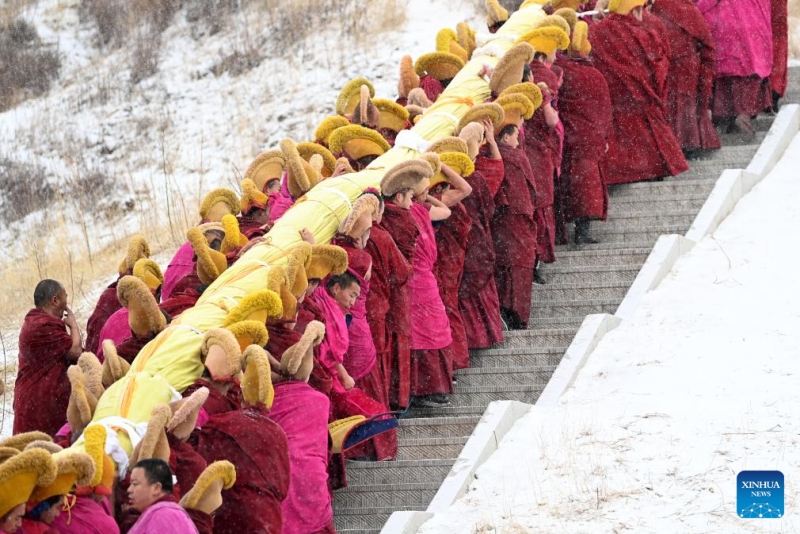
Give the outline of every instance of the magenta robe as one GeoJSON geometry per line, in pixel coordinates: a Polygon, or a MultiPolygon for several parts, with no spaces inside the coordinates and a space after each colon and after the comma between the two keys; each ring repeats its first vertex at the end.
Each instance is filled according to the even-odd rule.
{"type": "Polygon", "coordinates": [[[61,534],[119,534],[120,529],[113,517],[106,500],[103,504],[99,504],[89,497],[78,497],[68,496],[70,500],[75,499],[74,504],[67,513],[63,511],[54,521],[52,527],[61,534]]]}
{"type": "Polygon", "coordinates": [[[272,224],[280,218],[287,211],[294,205],[295,201],[289,192],[287,182],[288,178],[286,173],[284,171],[279,192],[271,194],[269,198],[270,213],[269,214],[269,223],[272,224]]]}
{"type": "Polygon", "coordinates": [[[176,503],[172,502],[160,501],[147,508],[128,532],[128,534],[171,534],[178,533],[185,534],[198,533],[197,529],[186,511],[176,503]]]}
{"type": "Polygon", "coordinates": [[[123,307],[117,298],[117,285],[121,275],[116,281],[111,284],[102,292],[92,313],[87,322],[86,335],[84,341],[84,345],[89,351],[98,345],[101,330],[110,316],[116,311],[123,307]]]}
{"type": "MultiPolygon", "coordinates": [[[[100,332],[99,340],[94,352],[102,363],[103,359],[102,341],[109,339],[113,341],[115,346],[119,345],[123,341],[131,336],[132,334],[129,324],[129,314],[128,309],[123,307],[112,314],[108,319],[100,332]]],[[[88,351],[93,349],[87,346],[88,351]]]]}
{"type": "Polygon", "coordinates": [[[190,242],[185,242],[177,251],[170,262],[164,274],[164,280],[161,297],[164,301],[171,296],[176,285],[180,280],[191,273],[194,266],[194,260],[193,262],[194,252],[190,242]]]}

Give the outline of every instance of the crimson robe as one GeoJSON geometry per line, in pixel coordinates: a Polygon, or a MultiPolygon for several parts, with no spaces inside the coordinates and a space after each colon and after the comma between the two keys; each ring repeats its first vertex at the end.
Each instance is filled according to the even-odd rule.
{"type": "Polygon", "coordinates": [[[224,493],[222,506],[214,513],[214,534],[238,534],[244,532],[256,534],[271,534],[281,532],[283,523],[281,505],[289,490],[290,469],[287,437],[279,425],[269,419],[267,411],[249,407],[242,409],[210,414],[208,421],[191,435],[197,452],[210,464],[215,461],[228,460],[236,467],[236,484],[224,493]]]}
{"type": "Polygon", "coordinates": [[[172,290],[171,295],[176,295],[180,293],[185,293],[188,291],[193,291],[201,294],[204,289],[205,285],[199,278],[197,274],[197,266],[195,262],[192,268],[191,272],[176,282],[172,290]]]}
{"type": "Polygon", "coordinates": [[[451,216],[436,228],[437,259],[434,270],[440,294],[450,325],[452,339],[451,350],[453,362],[453,369],[463,369],[469,367],[469,350],[465,326],[459,307],[459,294],[465,262],[467,240],[472,228],[472,221],[465,207],[460,203],[451,208],[451,216]]]}
{"type": "Polygon", "coordinates": [[[404,291],[412,272],[412,267],[400,251],[389,233],[380,226],[377,222],[373,222],[369,239],[364,249],[372,258],[372,276],[370,282],[370,289],[366,302],[367,319],[376,349],[376,364],[381,374],[381,382],[384,389],[384,403],[390,405],[390,389],[393,360],[389,336],[390,332],[386,325],[390,307],[390,303],[395,292],[404,291]]]}
{"type": "Polygon", "coordinates": [[[689,169],[679,144],[665,118],[667,81],[670,51],[669,43],[661,38],[658,27],[651,23],[637,20],[634,16],[610,15],[590,27],[590,41],[593,45],[594,65],[605,77],[611,96],[613,118],[606,161],[607,184],[635,182],[684,172],[689,169]]]}
{"type": "Polygon", "coordinates": [[[206,460],[196,452],[192,445],[187,442],[181,441],[176,438],[171,434],[167,434],[170,450],[170,456],[169,463],[171,470],[177,481],[178,493],[182,496],[186,494],[194,485],[199,477],[207,466],[206,460]]]}
{"type": "Polygon", "coordinates": [[[660,0],[652,8],[652,13],[662,21],[669,37],[671,53],[670,60],[670,75],[668,79],[666,116],[683,150],[706,150],[720,148],[720,142],[709,115],[711,103],[715,69],[715,47],[709,26],[692,0],[660,0]]]}
{"type": "MultiPolygon", "coordinates": [[[[461,201],[471,220],[471,227],[467,237],[464,270],[458,295],[459,306],[466,333],[468,348],[485,348],[503,340],[499,301],[494,276],[495,255],[491,227],[491,220],[495,210],[493,195],[480,169],[482,160],[498,162],[503,170],[502,159],[495,160],[479,157],[476,161],[476,171],[470,176],[465,178],[472,188],[472,194],[461,201]]],[[[498,180],[498,188],[503,179],[498,180]]]]}
{"type": "Polygon", "coordinates": [[[602,164],[612,119],[610,94],[603,75],[593,67],[590,59],[574,56],[563,56],[558,58],[558,65],[564,70],[564,79],[559,95],[559,112],[565,133],[561,175],[557,183],[565,221],[569,222],[582,217],[605,220],[607,215],[608,196],[602,164]]]}
{"type": "Polygon", "coordinates": [[[537,192],[529,161],[523,150],[500,144],[499,148],[504,161],[505,175],[499,191],[495,197],[495,211],[492,221],[492,234],[494,238],[496,260],[495,265],[495,277],[501,309],[512,322],[514,327],[525,327],[530,315],[533,272],[536,263],[537,249],[537,234],[534,216],[534,202],[537,192]]]}
{"type": "Polygon", "coordinates": [[[138,336],[134,334],[117,345],[117,353],[119,357],[132,364],[135,358],[144,347],[147,344],[155,338],[156,334],[151,333],[145,336],[138,336]]]}
{"type": "Polygon", "coordinates": [[[481,173],[485,181],[492,199],[499,189],[504,176],[504,168],[502,158],[498,159],[493,159],[490,155],[490,148],[485,144],[480,150],[475,162],[475,169],[481,173]]]}
{"type": "Polygon", "coordinates": [[[423,89],[427,97],[431,102],[435,102],[445,89],[444,85],[437,79],[429,75],[425,75],[420,78],[419,87],[423,89]]]}
{"type": "Polygon", "coordinates": [[[196,289],[190,288],[186,288],[178,292],[173,291],[172,296],[159,304],[159,308],[168,314],[173,320],[186,310],[192,308],[196,303],[199,298],[200,294],[196,289]]]}
{"type": "Polygon", "coordinates": [[[785,94],[788,84],[788,8],[787,0],[771,0],[771,15],[773,46],[773,61],[772,70],[769,79],[772,91],[781,97],[785,94]]]}
{"type": "MultiPolygon", "coordinates": [[[[107,320],[111,315],[122,307],[117,296],[117,285],[121,276],[116,281],[111,284],[104,290],[99,298],[94,310],[87,322],[85,345],[89,350],[93,350],[100,342],[100,333],[107,320]]],[[[131,274],[130,272],[125,274],[131,274]]]]}
{"type": "MultiPolygon", "coordinates": [[[[410,314],[410,299],[406,281],[402,286],[391,286],[389,310],[386,316],[386,324],[388,347],[391,352],[391,377],[389,383],[389,395],[390,403],[393,408],[403,408],[409,406],[411,381],[411,352],[410,343],[411,327],[409,318],[410,314]]],[[[410,266],[411,264],[419,231],[409,210],[401,208],[390,202],[386,202],[381,226],[392,238],[395,244],[410,266]]]]}
{"type": "Polygon", "coordinates": [[[247,215],[240,214],[238,217],[240,232],[250,240],[256,237],[262,237],[268,231],[263,228],[264,224],[247,215]]]}
{"type": "Polygon", "coordinates": [[[18,373],[15,383],[13,407],[14,413],[13,434],[34,431],[41,431],[53,436],[66,422],[66,413],[71,390],[66,370],[70,364],[67,356],[72,346],[72,339],[63,320],[35,307],[27,313],[19,335],[18,373]]]}

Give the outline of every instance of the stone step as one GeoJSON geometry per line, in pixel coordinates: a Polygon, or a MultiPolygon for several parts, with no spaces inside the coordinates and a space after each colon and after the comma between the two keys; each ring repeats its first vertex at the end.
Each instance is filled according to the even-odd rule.
{"type": "Polygon", "coordinates": [[[718,155],[711,159],[704,159],[692,160],[690,163],[690,170],[697,171],[706,171],[711,172],[716,169],[719,172],[727,168],[744,168],[749,164],[756,150],[750,150],[749,147],[735,147],[741,149],[739,152],[733,152],[726,154],[718,155]]]}
{"type": "Polygon", "coordinates": [[[610,203],[615,202],[617,198],[630,198],[632,197],[652,200],[661,196],[674,195],[676,196],[684,194],[690,196],[702,195],[707,196],[713,188],[716,182],[716,178],[709,179],[655,182],[640,182],[628,184],[617,184],[609,187],[610,203]]]}
{"type": "Polygon", "coordinates": [[[470,405],[472,406],[460,406],[450,405],[446,407],[436,408],[432,408],[420,406],[412,406],[407,413],[407,417],[412,418],[427,418],[450,417],[471,415],[479,416],[483,415],[488,404],[480,404],[470,405]]]}
{"type": "MultiPolygon", "coordinates": [[[[627,292],[635,277],[621,277],[615,281],[599,282],[595,285],[583,282],[572,284],[549,283],[543,286],[537,286],[532,295],[532,303],[556,305],[562,302],[571,300],[590,299],[615,300],[620,303],[627,292]]],[[[540,319],[537,324],[542,324],[540,319]]]]}
{"type": "MultiPolygon", "coordinates": [[[[755,137],[739,133],[724,134],[718,133],[721,143],[723,147],[729,146],[758,145],[763,141],[767,133],[766,131],[757,131],[755,137]]],[[[707,151],[713,154],[714,151],[707,151]]]]}
{"type": "MultiPolygon", "coordinates": [[[[702,161],[726,161],[732,158],[738,158],[747,157],[749,161],[758,149],[760,142],[754,141],[745,145],[723,145],[720,149],[711,151],[702,152],[698,153],[687,159],[689,163],[690,168],[694,167],[695,162],[702,161]]],[[[766,136],[766,132],[760,132],[761,140],[766,136]]]]}
{"type": "Polygon", "coordinates": [[[519,383],[530,384],[547,384],[558,365],[547,366],[517,367],[513,366],[488,368],[472,368],[459,370],[454,374],[457,378],[457,392],[462,387],[496,387],[513,386],[519,383]]]}
{"type": "Polygon", "coordinates": [[[467,407],[484,405],[484,409],[490,403],[499,400],[516,400],[521,402],[533,404],[546,385],[546,381],[527,384],[518,383],[510,386],[490,386],[482,387],[478,386],[462,387],[459,383],[456,387],[456,394],[450,396],[450,402],[452,407],[467,407]]]}
{"type": "Polygon", "coordinates": [[[379,534],[383,526],[394,511],[400,511],[411,510],[424,511],[428,505],[422,508],[404,507],[372,508],[347,508],[335,506],[335,496],[338,492],[334,492],[334,523],[336,530],[339,534],[379,534]]]}
{"type": "Polygon", "coordinates": [[[572,317],[566,316],[568,317],[538,317],[535,323],[527,325],[527,330],[533,330],[551,328],[565,329],[569,328],[577,330],[585,318],[582,316],[576,316],[572,317]]]}
{"type": "Polygon", "coordinates": [[[399,509],[403,507],[421,510],[426,509],[439,487],[441,480],[435,481],[402,482],[409,479],[404,478],[389,484],[349,486],[335,492],[334,498],[338,508],[390,508],[399,509]]]}
{"type": "Polygon", "coordinates": [[[534,302],[531,311],[530,322],[534,322],[539,317],[573,316],[606,313],[613,314],[621,302],[617,299],[599,300],[577,300],[563,301],[558,303],[542,302],[534,302]]]}
{"type": "Polygon", "coordinates": [[[397,460],[386,462],[373,462],[347,461],[346,467],[349,487],[383,485],[390,485],[406,479],[425,481],[440,481],[444,480],[455,462],[454,458],[448,459],[433,459],[406,461],[397,460]]]}
{"type": "Polygon", "coordinates": [[[566,351],[567,346],[550,348],[547,352],[535,352],[527,347],[495,349],[485,349],[478,351],[470,351],[470,369],[479,369],[486,368],[493,369],[498,368],[503,369],[507,367],[548,366],[558,365],[566,351]]]}
{"type": "MultiPolygon", "coordinates": [[[[680,210],[690,210],[699,211],[706,199],[706,195],[701,195],[697,195],[669,196],[658,198],[627,197],[615,198],[609,203],[608,214],[609,220],[621,215],[628,215],[632,213],[642,212],[659,213],[680,210]]],[[[592,226],[603,224],[600,221],[594,222],[593,220],[592,226]]]]}
{"type": "Polygon", "coordinates": [[[470,436],[481,417],[467,416],[462,417],[427,419],[401,419],[398,431],[398,439],[401,443],[405,440],[422,439],[431,437],[450,436],[470,436]]]}
{"type": "Polygon", "coordinates": [[[598,249],[594,250],[576,249],[570,249],[568,245],[557,247],[557,262],[553,264],[547,264],[543,266],[544,272],[550,268],[590,267],[595,268],[602,266],[619,265],[640,265],[644,262],[651,251],[651,247],[636,248],[598,249]]]}
{"type": "Polygon", "coordinates": [[[557,329],[539,329],[510,331],[504,332],[504,341],[491,349],[490,350],[496,349],[517,348],[523,347],[532,351],[537,350],[544,351],[556,347],[568,346],[572,341],[578,328],[557,329]]]}
{"type": "Polygon", "coordinates": [[[607,246],[611,244],[629,244],[635,242],[655,243],[659,236],[666,234],[679,234],[684,235],[691,225],[694,218],[690,216],[683,224],[668,224],[653,226],[648,226],[617,228],[599,228],[594,232],[594,236],[599,240],[599,243],[594,245],[580,245],[587,248],[601,248],[604,244],[607,246]]]}
{"type": "MultiPolygon", "coordinates": [[[[398,443],[398,453],[397,460],[404,461],[427,460],[457,458],[470,436],[459,436],[437,437],[430,436],[430,437],[408,440],[404,440],[398,443]]],[[[414,478],[412,480],[426,480],[428,479],[414,478]]]]}
{"type": "Polygon", "coordinates": [[[542,285],[534,285],[534,295],[542,290],[546,291],[560,285],[569,286],[577,284],[592,285],[590,284],[602,285],[606,283],[617,282],[621,279],[633,281],[640,269],[640,265],[614,265],[584,266],[561,266],[560,259],[554,263],[541,266],[541,272],[548,284],[542,285]]]}

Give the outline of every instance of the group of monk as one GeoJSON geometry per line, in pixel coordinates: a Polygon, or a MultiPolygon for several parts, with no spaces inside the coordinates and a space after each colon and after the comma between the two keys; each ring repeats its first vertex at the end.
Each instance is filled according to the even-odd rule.
{"type": "MultiPolygon", "coordinates": [[[[763,0],[615,0],[551,0],[539,22],[502,55],[493,44],[478,46],[475,31],[464,23],[438,33],[435,52],[401,60],[397,100],[376,98],[372,83],[361,77],[345,85],[336,101],[336,115],[324,119],[309,142],[285,140],[250,163],[238,193],[224,188],[210,192],[199,206],[199,220],[163,273],[142,236],[133,236],[115,282],[105,289],[89,319],[84,340],[62,283],[41,280],[19,335],[19,369],[14,392],[14,437],[0,442],[0,531],[9,533],[250,532],[301,534],[333,532],[332,490],[347,485],[346,460],[393,460],[397,454],[396,418],[410,407],[444,408],[454,390],[454,371],[469,366],[469,349],[486,348],[503,341],[503,331],[528,327],[533,284],[544,282],[537,265],[555,261],[557,243],[593,244],[590,221],[606,219],[609,184],[657,179],[687,170],[685,155],[721,146],[715,128],[753,135],[752,117],[775,108],[786,87],[786,2],[763,0]],[[161,331],[188,326],[172,322],[203,297],[213,297],[216,279],[255,246],[269,246],[269,229],[320,182],[365,169],[394,146],[414,148],[422,155],[386,170],[378,189],[366,189],[351,205],[330,244],[319,244],[306,228],[278,266],[269,266],[263,288],[237,301],[216,303],[228,312],[223,326],[200,332],[202,376],[166,404],[157,404],[141,429],[123,418],[97,414],[100,397],[154,351],[161,331]],[[447,94],[446,87],[473,56],[503,55],[494,67],[485,64],[477,75],[488,82],[491,97],[478,105],[447,94]],[[412,131],[414,123],[450,99],[469,106],[449,137],[429,143],[412,131]],[[120,454],[119,429],[126,431],[132,455],[120,454]]],[[[489,33],[498,33],[510,15],[496,0],[487,0],[489,33]]]]}

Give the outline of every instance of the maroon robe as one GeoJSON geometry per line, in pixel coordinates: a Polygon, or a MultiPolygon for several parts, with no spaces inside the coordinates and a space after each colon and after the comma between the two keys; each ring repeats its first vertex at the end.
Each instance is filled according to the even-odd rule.
{"type": "Polygon", "coordinates": [[[156,334],[151,334],[144,336],[138,336],[135,334],[123,341],[116,347],[118,356],[131,364],[139,353],[144,347],[146,345],[156,337],[156,334]]]}
{"type": "MultiPolygon", "coordinates": [[[[408,288],[404,285],[391,287],[389,311],[386,316],[386,326],[389,352],[391,350],[391,377],[389,383],[389,395],[390,403],[393,408],[403,408],[409,406],[411,387],[411,359],[410,336],[411,332],[408,288]]],[[[409,265],[409,273],[412,272],[411,264],[417,238],[419,231],[409,210],[403,209],[387,201],[381,226],[392,238],[409,265]]]]}
{"type": "Polygon", "coordinates": [[[434,274],[436,278],[439,291],[450,325],[452,340],[450,347],[453,360],[453,369],[463,369],[469,367],[469,350],[466,331],[459,307],[459,294],[465,262],[467,239],[472,229],[472,221],[464,206],[460,203],[451,208],[451,216],[436,226],[437,261],[434,267],[434,274]]]}
{"type": "Polygon", "coordinates": [[[370,237],[364,249],[372,258],[372,276],[370,280],[370,289],[367,299],[367,320],[369,324],[376,350],[376,365],[380,370],[386,405],[390,404],[390,389],[393,361],[390,339],[390,331],[386,325],[391,303],[394,293],[404,291],[412,272],[412,267],[400,251],[389,233],[374,221],[370,233],[370,237]]]}
{"type": "Polygon", "coordinates": [[[281,504],[289,489],[290,470],[287,438],[282,429],[274,422],[269,419],[267,411],[249,407],[242,409],[210,414],[208,421],[191,436],[198,453],[209,463],[221,460],[229,460],[236,468],[236,484],[224,493],[223,503],[214,516],[214,534],[238,533],[269,534],[281,532],[282,528],[281,504]]]}
{"type": "Polygon", "coordinates": [[[494,197],[499,189],[504,177],[504,168],[502,158],[498,159],[494,159],[489,156],[490,148],[485,144],[480,150],[478,156],[475,161],[475,165],[476,171],[480,172],[485,180],[487,186],[492,198],[494,197]]]}
{"type": "MultiPolygon", "coordinates": [[[[108,319],[111,315],[122,307],[117,296],[117,285],[121,276],[116,281],[111,284],[104,290],[99,298],[94,310],[87,322],[85,346],[91,350],[99,345],[100,341],[99,337],[102,329],[108,319]]],[[[131,274],[130,271],[124,274],[131,274]]]]}
{"type": "Polygon", "coordinates": [[[565,133],[561,175],[558,182],[560,202],[566,222],[585,217],[605,220],[607,215],[608,194],[601,162],[605,154],[608,135],[611,125],[611,101],[608,87],[602,74],[592,66],[592,60],[575,56],[559,58],[558,63],[564,72],[564,80],[559,96],[559,112],[565,133]]]}
{"type": "Polygon", "coordinates": [[[13,434],[34,431],[41,431],[53,436],[67,422],[66,413],[71,390],[70,383],[67,377],[67,369],[70,364],[67,356],[72,346],[72,339],[66,328],[64,321],[38,308],[34,308],[27,313],[19,335],[18,373],[15,383],[13,407],[14,411],[13,434]]]}
{"type": "Polygon", "coordinates": [[[177,481],[178,494],[183,496],[192,488],[203,471],[207,467],[207,463],[203,457],[199,455],[189,443],[181,441],[176,438],[171,434],[167,434],[170,448],[170,454],[169,465],[177,481]]]}
{"type": "Polygon", "coordinates": [[[186,288],[178,292],[173,291],[170,297],[159,304],[159,308],[168,314],[173,320],[186,310],[192,308],[196,303],[199,298],[200,294],[196,289],[190,288],[186,288]]]}
{"type": "Polygon", "coordinates": [[[671,52],[670,61],[670,75],[668,79],[666,116],[683,150],[704,150],[720,148],[720,142],[709,115],[715,71],[715,58],[714,43],[709,26],[692,0],[659,0],[652,8],[652,14],[656,16],[664,23],[669,39],[671,52]]]}
{"type": "Polygon", "coordinates": [[[263,228],[264,224],[247,215],[240,214],[237,218],[238,218],[240,232],[250,240],[256,237],[262,237],[268,231],[263,228]]]}
{"type": "Polygon", "coordinates": [[[504,161],[505,175],[499,191],[495,197],[495,210],[492,223],[496,259],[495,264],[495,278],[501,308],[513,324],[508,326],[525,328],[530,315],[533,272],[536,262],[536,224],[534,218],[534,203],[537,192],[529,161],[523,150],[500,144],[499,148],[504,161]]]}
{"type": "Polygon", "coordinates": [[[590,41],[593,46],[595,67],[604,75],[611,95],[613,119],[606,162],[607,184],[635,182],[685,172],[688,168],[679,144],[665,118],[667,81],[670,51],[669,43],[661,38],[658,27],[652,23],[638,20],[633,15],[625,16],[612,14],[590,27],[590,41]]]}
{"type": "Polygon", "coordinates": [[[784,95],[788,85],[788,6],[787,0],[771,0],[771,15],[773,46],[773,61],[772,70],[769,79],[770,85],[773,92],[780,96],[784,95]]]}
{"type": "Polygon", "coordinates": [[[431,102],[435,102],[445,89],[444,85],[438,80],[429,75],[425,75],[420,78],[419,87],[423,89],[427,97],[431,102]]]}
{"type": "MultiPolygon", "coordinates": [[[[471,227],[466,240],[466,251],[464,263],[464,270],[458,295],[459,306],[466,333],[468,348],[485,348],[503,340],[499,301],[494,276],[495,255],[491,227],[491,220],[494,213],[494,203],[493,196],[481,171],[482,160],[500,162],[502,169],[502,159],[495,160],[479,157],[476,162],[476,171],[470,176],[465,178],[472,188],[472,193],[461,202],[471,219],[471,227]]],[[[498,180],[498,188],[503,179],[498,180]]]]}

